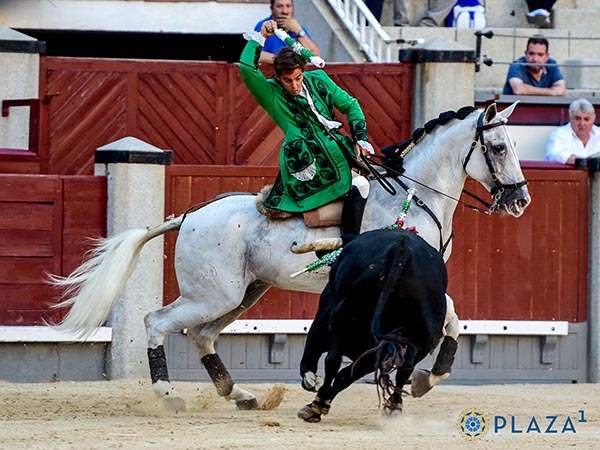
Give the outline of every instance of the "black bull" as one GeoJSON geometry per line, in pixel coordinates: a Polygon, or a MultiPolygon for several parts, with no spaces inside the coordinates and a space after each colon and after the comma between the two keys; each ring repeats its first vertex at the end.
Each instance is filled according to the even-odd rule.
{"type": "MultiPolygon", "coordinates": [[[[442,255],[413,232],[400,229],[383,229],[360,234],[344,245],[343,251],[332,266],[328,284],[321,295],[318,311],[308,334],[300,369],[303,381],[307,372],[316,373],[319,358],[325,351],[325,377],[314,401],[299,411],[298,415],[306,421],[316,422],[329,411],[331,403],[337,394],[365,375],[374,372],[378,388],[383,391],[384,413],[389,415],[402,408],[402,389],[413,371],[415,365],[435,349],[441,339],[446,311],[447,272],[442,255]],[[350,358],[353,363],[340,370],[343,355],[350,358]],[[389,373],[396,370],[395,385],[391,380],[389,373]]],[[[303,382],[303,388],[313,390],[303,382]]]]}

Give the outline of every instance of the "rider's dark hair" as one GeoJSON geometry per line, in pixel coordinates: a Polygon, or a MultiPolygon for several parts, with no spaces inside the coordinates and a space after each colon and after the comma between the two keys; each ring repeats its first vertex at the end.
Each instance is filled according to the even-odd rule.
{"type": "Polygon", "coordinates": [[[286,73],[290,73],[299,67],[304,73],[307,62],[302,56],[298,54],[290,47],[284,47],[274,56],[274,70],[276,75],[279,76],[286,73]]]}
{"type": "Polygon", "coordinates": [[[546,52],[548,52],[549,48],[549,42],[545,37],[539,36],[533,36],[528,39],[526,48],[528,49],[530,45],[540,44],[545,46],[546,48],[546,52]]]}

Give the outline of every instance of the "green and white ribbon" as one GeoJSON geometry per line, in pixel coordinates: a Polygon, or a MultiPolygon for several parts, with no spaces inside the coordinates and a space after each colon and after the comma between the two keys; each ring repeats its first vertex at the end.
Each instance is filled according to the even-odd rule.
{"type": "Polygon", "coordinates": [[[325,65],[325,61],[320,57],[315,55],[311,52],[305,48],[298,42],[291,38],[288,33],[281,29],[276,29],[274,33],[279,39],[283,41],[293,49],[295,53],[299,54],[305,59],[313,64],[319,68],[323,68],[325,65]]]}

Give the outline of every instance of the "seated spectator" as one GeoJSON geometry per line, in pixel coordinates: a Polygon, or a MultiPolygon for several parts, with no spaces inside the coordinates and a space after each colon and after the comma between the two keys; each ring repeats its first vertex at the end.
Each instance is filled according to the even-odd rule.
{"type": "Polygon", "coordinates": [[[572,102],[569,107],[569,123],[554,130],[550,136],[546,151],[545,160],[559,162],[565,164],[575,164],[575,158],[586,158],[600,152],[600,127],[594,125],[595,117],[595,111],[593,106],[587,99],[581,98],[572,102]]]}
{"type": "Polygon", "coordinates": [[[556,0],[526,0],[528,7],[529,12],[526,15],[528,23],[534,24],[541,28],[551,28],[552,25],[550,19],[550,12],[556,0]]]}
{"type": "Polygon", "coordinates": [[[513,95],[525,95],[564,96],[566,89],[565,81],[556,61],[550,57],[548,50],[549,44],[547,39],[539,36],[535,36],[528,39],[525,56],[521,57],[511,64],[508,71],[507,78],[502,94],[513,95]]]}
{"type": "MultiPolygon", "coordinates": [[[[257,23],[254,30],[260,32],[263,24],[269,20],[276,20],[277,26],[287,32],[291,38],[301,43],[303,47],[310,51],[316,56],[320,56],[320,49],[312,40],[310,33],[294,17],[294,7],[293,0],[270,0],[271,15],[257,23]]],[[[287,44],[277,37],[273,35],[266,40],[262,49],[259,61],[261,63],[273,64],[273,60],[276,53],[282,48],[287,47],[287,44]]]]}

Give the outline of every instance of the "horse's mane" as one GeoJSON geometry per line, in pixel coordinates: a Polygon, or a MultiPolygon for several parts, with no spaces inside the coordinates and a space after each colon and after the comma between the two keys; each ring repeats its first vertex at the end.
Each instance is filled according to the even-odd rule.
{"type": "Polygon", "coordinates": [[[384,156],[382,163],[386,166],[391,168],[399,172],[403,172],[403,161],[404,155],[420,142],[426,135],[431,133],[438,125],[444,125],[456,118],[460,120],[464,119],[478,109],[472,106],[465,106],[456,111],[451,110],[443,112],[436,118],[429,120],[425,125],[414,130],[410,139],[386,146],[381,149],[384,156]]]}

